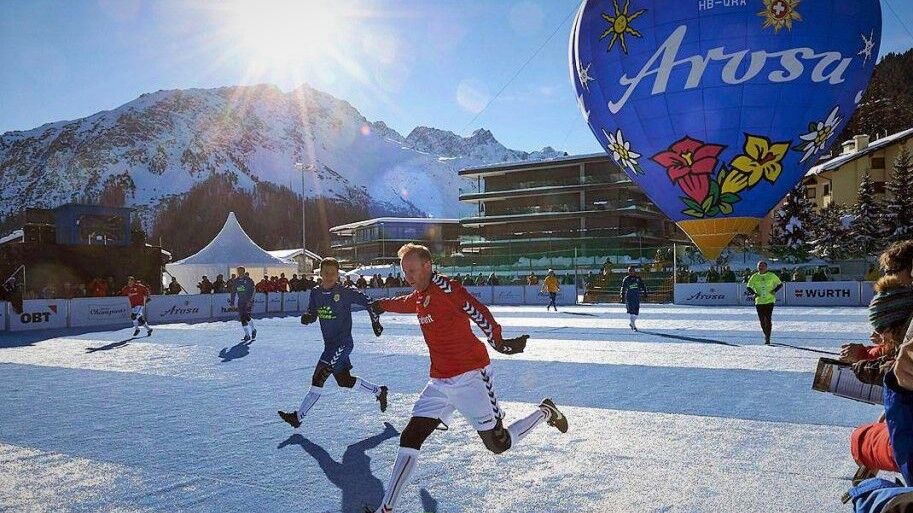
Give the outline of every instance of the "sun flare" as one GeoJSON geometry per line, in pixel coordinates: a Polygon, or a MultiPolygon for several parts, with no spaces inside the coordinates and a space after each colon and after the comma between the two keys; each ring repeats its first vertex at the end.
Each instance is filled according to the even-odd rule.
{"type": "Polygon", "coordinates": [[[333,2],[306,0],[293,0],[251,1],[239,0],[233,8],[234,20],[232,32],[242,50],[264,67],[277,68],[319,58],[330,49],[338,31],[338,14],[333,7],[333,2]]]}

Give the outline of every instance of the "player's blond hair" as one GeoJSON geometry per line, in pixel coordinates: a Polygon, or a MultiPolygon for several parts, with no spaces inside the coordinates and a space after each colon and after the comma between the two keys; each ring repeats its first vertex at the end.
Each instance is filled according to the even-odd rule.
{"type": "Polygon", "coordinates": [[[430,251],[426,246],[412,243],[407,243],[400,248],[397,253],[398,257],[401,259],[413,254],[417,255],[422,261],[432,261],[432,255],[430,251]]]}

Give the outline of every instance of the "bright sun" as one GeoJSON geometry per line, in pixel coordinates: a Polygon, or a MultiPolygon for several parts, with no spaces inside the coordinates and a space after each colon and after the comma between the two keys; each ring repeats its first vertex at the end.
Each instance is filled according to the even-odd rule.
{"type": "Polygon", "coordinates": [[[331,48],[337,29],[338,14],[332,6],[333,2],[310,0],[280,0],[264,1],[240,0],[233,9],[235,20],[232,37],[238,37],[239,46],[262,66],[275,68],[290,65],[304,61],[312,61],[331,48]]]}

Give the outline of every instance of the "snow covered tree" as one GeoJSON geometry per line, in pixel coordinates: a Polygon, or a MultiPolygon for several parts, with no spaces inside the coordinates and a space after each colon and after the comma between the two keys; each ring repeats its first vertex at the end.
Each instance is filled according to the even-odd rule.
{"type": "Polygon", "coordinates": [[[825,260],[833,261],[844,258],[850,253],[851,247],[849,235],[851,219],[844,208],[838,204],[833,202],[815,214],[812,229],[815,239],[812,243],[813,247],[811,253],[825,260]]]}
{"type": "Polygon", "coordinates": [[[804,184],[799,183],[786,197],[782,205],[775,215],[771,238],[774,253],[787,260],[797,262],[807,259],[811,248],[809,241],[814,236],[810,232],[814,223],[814,207],[807,197],[807,190],[804,184]]]}
{"type": "Polygon", "coordinates": [[[893,163],[893,173],[886,186],[888,197],[884,211],[883,222],[888,243],[913,238],[913,154],[905,145],[893,163]]]}
{"type": "Polygon", "coordinates": [[[874,186],[868,170],[864,175],[859,187],[857,201],[852,210],[853,218],[849,235],[851,239],[852,255],[862,257],[875,254],[883,247],[883,208],[880,202],[875,198],[874,186]]]}

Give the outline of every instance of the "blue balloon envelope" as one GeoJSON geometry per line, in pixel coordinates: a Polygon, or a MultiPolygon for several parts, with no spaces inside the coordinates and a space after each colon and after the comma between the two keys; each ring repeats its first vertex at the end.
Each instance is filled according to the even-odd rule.
{"type": "Polygon", "coordinates": [[[673,221],[677,223],[707,256],[715,257],[738,233],[750,233],[828,150],[856,108],[874,70],[881,36],[881,12],[878,0],[584,0],[577,14],[570,39],[570,68],[581,110],[595,136],[613,159],[673,221]]]}

